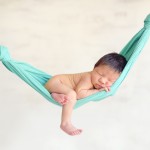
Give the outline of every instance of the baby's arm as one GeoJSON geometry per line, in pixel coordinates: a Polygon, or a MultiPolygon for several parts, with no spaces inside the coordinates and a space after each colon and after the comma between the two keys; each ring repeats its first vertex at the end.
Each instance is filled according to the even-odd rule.
{"type": "Polygon", "coordinates": [[[86,89],[80,90],[77,94],[77,99],[85,98],[86,97],[101,91],[104,91],[105,89],[106,88],[102,88],[100,89],[94,89],[84,90],[86,89]]]}
{"type": "Polygon", "coordinates": [[[96,93],[104,90],[108,92],[110,89],[108,88],[94,89],[90,88],[92,87],[92,85],[89,79],[85,77],[83,79],[82,77],[78,84],[75,90],[77,94],[77,99],[85,98],[86,97],[96,93]]]}
{"type": "MultiPolygon", "coordinates": [[[[100,89],[100,90],[97,89],[91,89],[91,90],[81,90],[80,92],[78,92],[78,99],[84,98],[91,95],[94,94],[100,91],[103,91],[100,89]]],[[[103,89],[103,90],[105,90],[103,89]]]]}

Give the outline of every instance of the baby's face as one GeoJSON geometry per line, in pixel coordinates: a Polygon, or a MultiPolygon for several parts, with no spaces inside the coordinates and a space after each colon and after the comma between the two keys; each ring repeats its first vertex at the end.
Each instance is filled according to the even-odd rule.
{"type": "Polygon", "coordinates": [[[92,83],[94,87],[94,88],[99,89],[106,87],[110,87],[118,78],[120,75],[120,73],[118,72],[106,65],[101,65],[93,69],[91,76],[92,83]]]}

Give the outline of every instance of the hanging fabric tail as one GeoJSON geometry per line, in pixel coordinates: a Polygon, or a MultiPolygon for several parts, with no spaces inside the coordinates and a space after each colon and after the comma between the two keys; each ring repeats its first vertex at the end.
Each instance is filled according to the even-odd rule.
{"type": "MultiPolygon", "coordinates": [[[[125,68],[121,74],[119,78],[113,85],[111,88],[111,91],[109,92],[102,91],[82,99],[78,100],[75,106],[75,108],[77,108],[85,104],[90,101],[98,101],[103,99],[114,94],[120,85],[127,75],[132,66],[138,57],[138,56],[142,50],[148,39],[150,35],[150,15],[148,15],[145,20],[144,23],[144,27],[132,38],[122,50],[120,53],[121,54],[125,56],[128,62],[125,68]]],[[[16,61],[10,58],[9,53],[7,48],[3,46],[0,46],[0,59],[7,69],[14,73],[18,76],[28,84],[42,95],[48,100],[54,104],[61,106],[55,101],[54,101],[50,94],[44,87],[44,85],[47,81],[49,79],[52,77],[46,73],[37,69],[26,63],[22,62],[16,61]]]]}
{"type": "Polygon", "coordinates": [[[47,81],[47,80],[51,78],[52,77],[48,74],[34,67],[29,64],[22,62],[13,60],[10,56],[7,48],[3,46],[0,46],[0,60],[8,70],[14,73],[18,76],[33,88],[47,99],[53,103],[59,105],[56,101],[53,100],[50,94],[44,87],[44,85],[47,81]]]}
{"type": "Polygon", "coordinates": [[[113,86],[116,91],[117,89],[120,85],[124,79],[127,75],[129,71],[135,62],[139,55],[143,49],[149,38],[150,34],[150,14],[149,14],[144,21],[144,27],[130,40],[122,50],[120,53],[121,54],[126,57],[127,61],[128,61],[127,64],[118,80],[115,82],[114,86],[113,86]]]}

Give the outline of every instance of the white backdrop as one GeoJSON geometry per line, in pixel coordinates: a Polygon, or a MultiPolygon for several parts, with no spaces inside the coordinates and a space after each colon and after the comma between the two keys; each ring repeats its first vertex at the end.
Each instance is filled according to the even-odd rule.
{"type": "MultiPolygon", "coordinates": [[[[67,135],[59,129],[61,108],[50,103],[16,76],[8,71],[1,63],[0,68],[0,150],[18,150],[22,149],[35,150],[57,150],[61,149],[68,150],[127,150],[150,150],[149,130],[150,122],[150,100],[150,92],[149,94],[150,85],[149,78],[150,74],[150,70],[148,66],[150,62],[149,56],[150,52],[150,41],[148,42],[129,74],[115,95],[97,103],[89,103],[73,112],[73,121],[76,126],[83,128],[83,133],[79,136],[72,137],[67,135]]],[[[105,53],[114,51],[119,52],[137,31],[142,28],[144,19],[150,12],[150,1],[148,0],[93,0],[4,0],[0,0],[0,44],[8,47],[13,58],[30,63],[34,66],[53,75],[61,73],[73,73],[87,71],[91,70],[95,62],[105,53]]]]}

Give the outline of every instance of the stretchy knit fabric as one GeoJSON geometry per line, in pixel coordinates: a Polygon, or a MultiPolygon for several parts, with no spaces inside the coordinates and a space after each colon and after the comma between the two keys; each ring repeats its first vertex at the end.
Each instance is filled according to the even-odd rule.
{"type": "MultiPolygon", "coordinates": [[[[138,57],[143,48],[147,41],[150,35],[150,14],[149,14],[144,21],[144,26],[126,45],[120,52],[127,60],[127,63],[123,71],[120,76],[115,83],[111,86],[111,91],[109,92],[102,91],[82,99],[78,100],[75,106],[75,108],[77,108],[91,101],[98,101],[103,99],[114,94],[117,90],[120,85],[127,75],[129,71],[138,57]]],[[[42,95],[49,101],[55,104],[60,106],[51,96],[49,92],[45,89],[44,85],[52,76],[34,67],[27,63],[18,61],[15,60],[10,57],[7,47],[3,46],[0,46],[0,60],[8,70],[14,73],[18,76],[33,88],[42,95]]]]}

